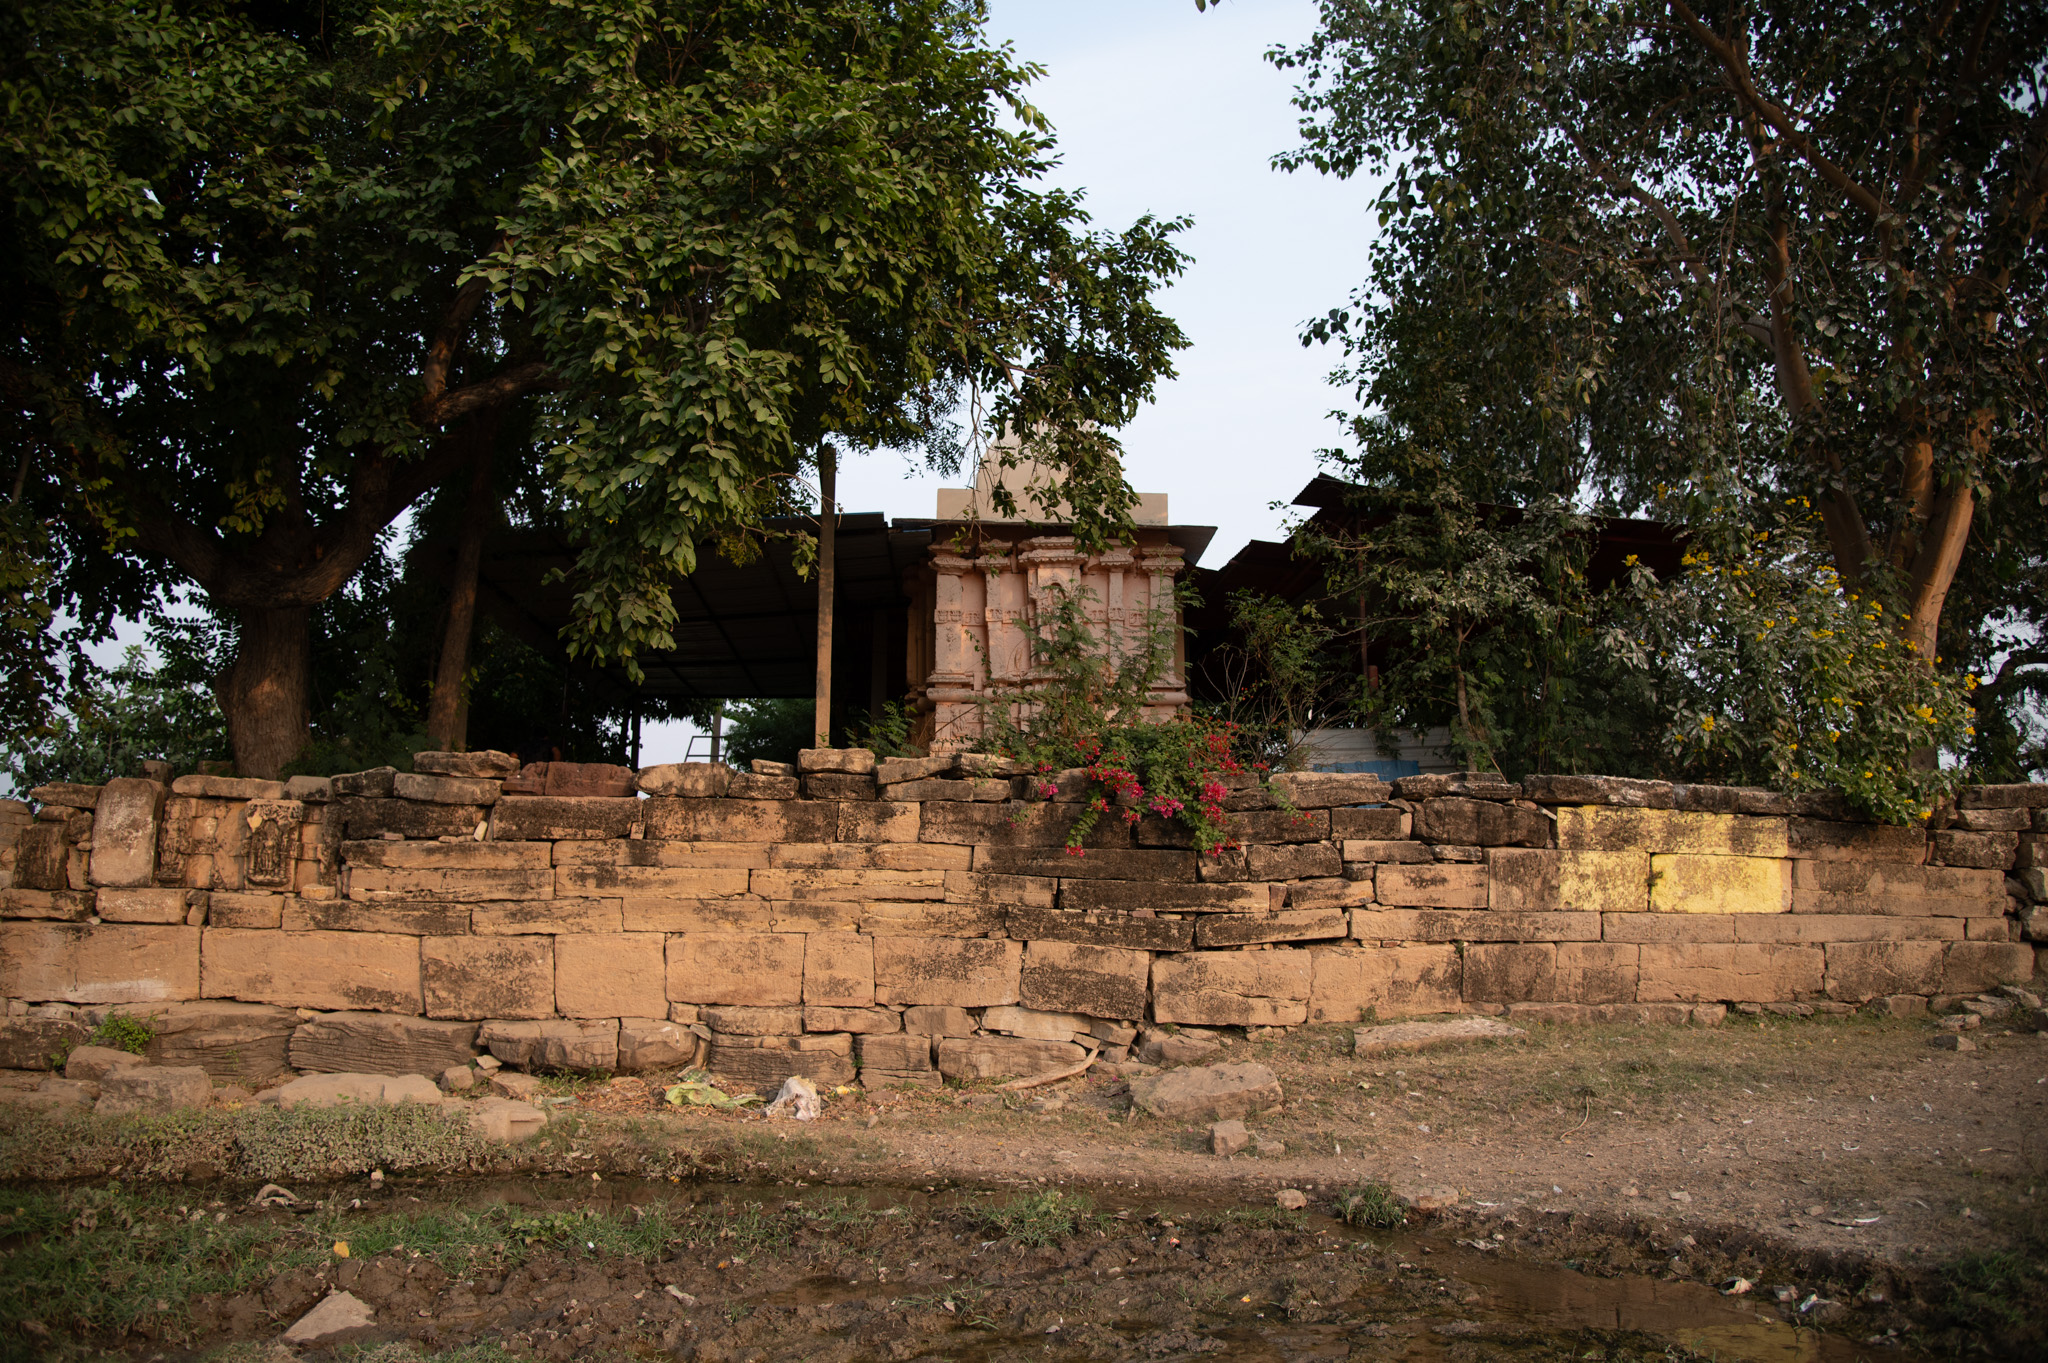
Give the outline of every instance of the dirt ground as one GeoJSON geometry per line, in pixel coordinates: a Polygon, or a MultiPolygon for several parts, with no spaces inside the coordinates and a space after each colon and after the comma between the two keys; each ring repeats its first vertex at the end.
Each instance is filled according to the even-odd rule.
{"type": "MultiPolygon", "coordinates": [[[[1195,1195],[1260,1203],[1282,1186],[1320,1195],[1376,1179],[1404,1194],[1455,1192],[1457,1207],[1472,1214],[1521,1207],[1694,1226],[1737,1225],[1800,1249],[1908,1263],[2006,1247],[2041,1223],[2042,1185],[2048,1183],[2048,1035],[1976,1032],[1973,1052],[1935,1051],[1931,1026],[1861,1017],[1735,1019],[1718,1029],[1532,1026],[1527,1037],[1393,1056],[1353,1057],[1350,1028],[1299,1029],[1276,1039],[1225,1039],[1219,1058],[1269,1064],[1283,1083],[1284,1111],[1249,1123],[1255,1136],[1284,1145],[1284,1153],[1219,1158],[1209,1153],[1206,1128],[1132,1117],[1125,1080],[1107,1072],[1020,1094],[911,1089],[828,1097],[824,1117],[812,1127],[695,1110],[662,1116],[682,1133],[753,1126],[802,1143],[789,1159],[820,1182],[1089,1187],[1138,1195],[1195,1195]]],[[[578,1088],[578,1110],[655,1110],[659,1095],[641,1080],[578,1088]]]]}
{"type": "Polygon", "coordinates": [[[1025,1093],[970,1088],[833,1093],[812,1124],[661,1105],[659,1080],[551,1079],[560,1120],[493,1177],[364,1179],[301,1193],[295,1211],[252,1208],[248,1190],[221,1184],[130,1188],[38,1185],[0,1236],[0,1301],[53,1302],[0,1358],[118,1357],[284,1363],[277,1334],[330,1290],[349,1289],[377,1308],[379,1324],[333,1354],[365,1362],[674,1357],[711,1363],[931,1358],[976,1363],[1214,1357],[1289,1360],[2044,1358],[2048,1243],[2039,1203],[2048,1163],[2048,1037],[1978,1031],[1972,1052],[1935,1050],[1931,1025],[1872,1018],[1733,1018],[1724,1028],[1532,1027],[1526,1037],[1399,1056],[1353,1057],[1348,1027],[1226,1040],[1220,1058],[1272,1065],[1286,1092],[1283,1111],[1248,1123],[1269,1150],[1222,1159],[1208,1152],[1206,1128],[1133,1117],[1122,1077],[1102,1072],[1025,1093]],[[158,1231],[188,1235],[197,1221],[222,1267],[183,1300],[132,1301],[165,1267],[121,1258],[158,1231]],[[1418,1203],[1401,1229],[1349,1227],[1331,1216],[1346,1192],[1376,1182],[1418,1203]],[[71,1292],[70,1318],[35,1281],[103,1259],[71,1292]],[[1282,1187],[1309,1195],[1303,1213],[1274,1207],[1282,1187]]]}

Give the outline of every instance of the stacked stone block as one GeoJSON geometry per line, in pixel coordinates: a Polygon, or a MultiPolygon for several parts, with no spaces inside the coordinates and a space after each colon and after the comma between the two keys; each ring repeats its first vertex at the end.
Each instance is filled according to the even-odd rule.
{"type": "Polygon", "coordinates": [[[32,805],[1,809],[0,994],[9,1001],[5,1056],[32,1055],[84,1008],[148,1011],[198,1055],[211,1026],[248,1038],[240,1070],[382,1068],[377,1058],[492,1054],[522,1067],[634,1069],[707,1061],[718,1074],[764,1086],[789,1075],[905,1083],[1057,1068],[1129,1043],[1140,1023],[1259,1027],[1463,1011],[1712,1022],[1730,1005],[1811,1008],[1961,996],[2031,979],[2048,874],[2048,786],[1975,787],[1929,829],[1861,825],[1828,801],[1756,791],[1580,777],[1411,777],[1297,773],[1233,789],[1225,805],[1235,846],[1204,856],[1164,821],[1100,819],[1078,850],[1065,846],[1087,788],[1077,773],[1028,777],[981,755],[881,760],[862,750],[826,750],[747,773],[701,763],[650,768],[623,794],[621,768],[521,767],[501,754],[420,754],[410,774],[387,769],[288,785],[205,776],[39,789],[32,805]]]}

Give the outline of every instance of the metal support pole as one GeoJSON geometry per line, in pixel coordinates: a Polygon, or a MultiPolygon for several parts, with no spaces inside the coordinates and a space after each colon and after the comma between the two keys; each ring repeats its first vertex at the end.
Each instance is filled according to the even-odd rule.
{"type": "Polygon", "coordinates": [[[836,476],[836,450],[830,443],[821,445],[818,458],[820,493],[818,558],[817,668],[816,672],[814,746],[820,748],[831,747],[833,619],[835,602],[836,476]]]}

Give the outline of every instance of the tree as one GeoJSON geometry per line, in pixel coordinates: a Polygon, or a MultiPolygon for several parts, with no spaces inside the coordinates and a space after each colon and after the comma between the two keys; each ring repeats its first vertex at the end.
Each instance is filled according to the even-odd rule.
{"type": "Polygon", "coordinates": [[[308,741],[309,616],[375,553],[381,532],[428,491],[505,456],[506,430],[532,433],[562,515],[582,541],[577,654],[630,669],[636,648],[668,639],[668,584],[710,540],[740,544],[793,503],[792,483],[828,432],[858,445],[952,444],[944,422],[963,386],[994,391],[987,422],[1030,430],[1100,534],[1129,523],[1111,438],[1184,342],[1149,297],[1182,263],[1171,224],[1144,220],[1118,236],[1091,232],[1074,196],[1034,189],[1052,144],[1021,91],[1036,72],[981,38],[982,6],[943,0],[751,0],[709,8],[670,0],[419,0],[142,7],[115,0],[45,0],[0,14],[0,143],[8,162],[0,378],[31,511],[57,534],[55,594],[99,630],[190,582],[237,621],[235,655],[216,682],[241,770],[274,775],[308,741]]]}
{"type": "MultiPolygon", "coordinates": [[[[2048,203],[2048,10],[1992,2],[1695,5],[1688,0],[1571,0],[1552,6],[1514,0],[1326,0],[1317,34],[1274,60],[1300,75],[1303,142],[1280,165],[1384,177],[1369,286],[1308,327],[1305,340],[1341,340],[1361,410],[1345,471],[1381,491],[1430,491],[1447,478],[1470,500],[1648,513],[1737,540],[1770,528],[1755,510],[1805,496],[1816,511],[1842,598],[1885,602],[1900,645],[1923,662],[1985,671],[1995,654],[2014,659],[1998,703],[2016,708],[2048,681],[2040,648],[2048,494],[2044,478],[2044,212],[2048,203]]],[[[2008,776],[2022,744],[1976,755],[2008,776]]]]}

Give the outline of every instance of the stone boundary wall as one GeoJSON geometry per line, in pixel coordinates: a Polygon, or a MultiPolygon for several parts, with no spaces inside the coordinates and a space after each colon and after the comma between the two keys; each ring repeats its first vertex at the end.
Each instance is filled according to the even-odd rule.
{"type": "Polygon", "coordinates": [[[1262,1027],[1457,1012],[1713,1024],[1729,1009],[1919,1011],[2035,976],[2035,942],[2048,937],[2048,786],[1973,787],[1925,830],[1854,823],[1834,801],[1751,790],[1569,776],[1404,778],[1301,773],[1233,791],[1225,805],[1238,848],[1204,857],[1159,819],[1103,816],[1079,856],[1062,846],[1083,805],[1081,773],[1060,773],[1052,803],[1016,799],[1026,782],[984,756],[876,760],[863,750],[823,750],[796,768],[528,766],[496,754],[419,754],[418,769],[276,783],[199,776],[38,789],[34,804],[0,803],[0,1066],[37,1067],[110,1008],[156,1018],[152,1057],[259,1084],[286,1070],[433,1072],[487,1050],[509,1065],[641,1070],[702,1061],[728,1079],[765,1086],[789,1075],[904,1083],[1044,1072],[1131,1045],[1141,1024],[1262,1027]]]}

